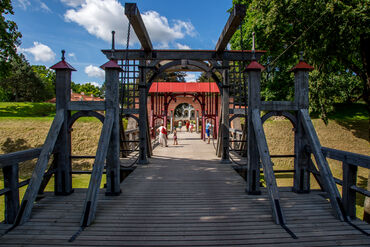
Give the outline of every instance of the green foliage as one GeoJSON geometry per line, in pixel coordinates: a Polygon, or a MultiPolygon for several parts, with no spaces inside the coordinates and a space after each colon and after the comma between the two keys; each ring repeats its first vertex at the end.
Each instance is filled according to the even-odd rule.
{"type": "Polygon", "coordinates": [[[166,72],[160,75],[156,80],[156,81],[161,82],[185,82],[185,80],[186,72],[181,71],[178,71],[174,72],[166,72]]]}
{"type": "Polygon", "coordinates": [[[298,61],[298,54],[301,50],[305,52],[305,58],[307,62],[315,67],[316,72],[311,72],[310,87],[311,110],[318,112],[325,120],[327,113],[331,110],[334,103],[349,102],[355,102],[361,97],[369,106],[369,77],[368,60],[369,54],[370,16],[369,9],[370,1],[356,0],[349,1],[333,0],[294,0],[286,1],[274,0],[270,1],[248,0],[233,0],[234,4],[238,3],[247,4],[247,13],[243,27],[243,36],[241,41],[240,31],[236,32],[231,41],[231,47],[239,50],[242,43],[244,49],[250,49],[252,41],[252,32],[256,33],[257,48],[267,50],[266,54],[259,62],[267,66],[267,72],[263,73],[262,84],[262,97],[267,100],[289,100],[293,99],[292,76],[289,71],[298,61]]]}
{"type": "Polygon", "coordinates": [[[46,99],[50,99],[55,97],[55,86],[56,74],[54,70],[50,69],[43,65],[32,65],[32,68],[37,77],[41,79],[45,89],[45,97],[46,99]]]}
{"type": "Polygon", "coordinates": [[[104,95],[102,88],[95,86],[90,83],[82,84],[77,84],[73,82],[71,84],[72,91],[76,93],[82,93],[82,92],[86,95],[92,95],[95,97],[103,97],[104,95]]]}
{"type": "Polygon", "coordinates": [[[20,44],[21,33],[17,31],[18,27],[14,21],[7,20],[7,16],[14,14],[12,5],[11,4],[11,0],[0,0],[0,11],[1,15],[0,20],[0,73],[0,79],[8,74],[10,67],[9,62],[9,58],[17,56],[16,52],[17,48],[20,44]]]}
{"type": "Polygon", "coordinates": [[[0,102],[0,117],[35,117],[54,116],[56,111],[55,104],[49,103],[39,103],[23,102],[19,103],[9,102],[0,102]]]}
{"type": "Polygon", "coordinates": [[[37,102],[44,101],[50,99],[55,94],[51,90],[49,86],[36,74],[23,55],[22,54],[17,57],[11,57],[9,64],[11,68],[7,76],[0,78],[0,86],[4,92],[6,100],[20,102],[20,101],[37,102]]]}

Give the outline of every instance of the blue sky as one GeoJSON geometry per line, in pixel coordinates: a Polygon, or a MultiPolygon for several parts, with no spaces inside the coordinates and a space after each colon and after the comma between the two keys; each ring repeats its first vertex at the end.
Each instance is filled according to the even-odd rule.
{"type": "MultiPolygon", "coordinates": [[[[82,84],[88,82],[100,84],[104,81],[104,72],[98,67],[107,61],[106,57],[101,53],[100,49],[109,49],[111,45],[111,31],[116,30],[116,48],[124,48],[126,44],[127,26],[128,21],[124,14],[124,1],[120,0],[12,0],[15,14],[9,18],[16,22],[23,36],[18,51],[24,53],[31,64],[44,65],[50,67],[61,59],[61,50],[66,49],[66,60],[78,70],[71,77],[74,82],[82,84]]],[[[155,49],[214,49],[216,43],[229,15],[227,11],[232,5],[232,0],[188,0],[184,1],[172,0],[140,0],[131,2],[136,2],[142,15],[155,49]]],[[[137,39],[134,35],[130,41],[130,48],[140,48],[137,39]]],[[[197,74],[188,74],[187,81],[194,81],[197,74]]]]}

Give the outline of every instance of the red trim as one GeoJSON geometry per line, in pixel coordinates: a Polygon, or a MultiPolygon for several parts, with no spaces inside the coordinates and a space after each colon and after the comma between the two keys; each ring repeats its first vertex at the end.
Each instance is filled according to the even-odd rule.
{"type": "Polygon", "coordinates": [[[76,69],[74,68],[69,64],[65,61],[60,61],[60,62],[56,64],[49,68],[56,70],[59,69],[68,69],[74,71],[76,71],[76,69]]]}
{"type": "Polygon", "coordinates": [[[294,71],[298,69],[304,70],[308,70],[310,71],[314,70],[314,67],[311,66],[303,61],[300,61],[297,65],[293,67],[290,71],[294,71]]]}
{"type": "Polygon", "coordinates": [[[203,93],[209,92],[214,93],[219,93],[219,90],[216,83],[214,82],[186,82],[188,83],[182,82],[153,82],[150,88],[149,93],[158,93],[156,92],[163,93],[169,92],[178,93],[196,93],[194,92],[203,93]]]}
{"type": "Polygon", "coordinates": [[[120,70],[123,71],[119,65],[118,65],[116,61],[112,60],[109,61],[99,67],[104,70],[107,68],[115,68],[120,70]]]}
{"type": "Polygon", "coordinates": [[[261,70],[261,71],[265,70],[265,67],[260,64],[256,61],[252,61],[246,68],[246,70],[261,70]]]}

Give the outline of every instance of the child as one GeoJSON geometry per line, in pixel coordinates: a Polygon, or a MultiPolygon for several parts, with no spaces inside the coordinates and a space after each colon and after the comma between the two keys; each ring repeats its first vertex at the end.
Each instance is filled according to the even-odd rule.
{"type": "Polygon", "coordinates": [[[177,132],[175,128],[173,132],[173,137],[174,143],[172,144],[177,145],[178,145],[177,136],[177,132]]]}

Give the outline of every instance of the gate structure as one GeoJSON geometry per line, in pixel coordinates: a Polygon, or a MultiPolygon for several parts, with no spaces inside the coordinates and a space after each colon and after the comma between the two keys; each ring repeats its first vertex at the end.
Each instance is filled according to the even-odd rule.
{"type": "MultiPolygon", "coordinates": [[[[261,102],[260,91],[261,72],[265,68],[257,62],[265,51],[256,51],[253,44],[252,50],[232,51],[225,50],[229,41],[246,15],[245,5],[235,5],[214,50],[154,50],[136,3],[126,3],[125,12],[143,48],[136,50],[131,49],[121,50],[115,48],[113,31],[112,48],[102,51],[110,61],[102,65],[106,75],[106,102],[70,102],[70,93],[71,73],[74,69],[65,61],[63,52],[62,61],[52,67],[56,72],[57,102],[57,113],[43,147],[40,152],[37,164],[19,210],[14,208],[12,215],[12,223],[16,226],[25,222],[29,219],[36,198],[45,178],[45,173],[50,156],[54,153],[55,193],[66,195],[73,193],[71,182],[71,146],[70,127],[79,116],[95,116],[102,121],[103,125],[80,223],[81,227],[89,226],[94,220],[98,202],[97,198],[104,169],[106,167],[107,184],[106,195],[120,195],[120,150],[123,128],[120,120],[125,116],[133,116],[139,123],[139,156],[138,163],[142,165],[147,164],[151,155],[151,149],[147,103],[150,87],[161,74],[169,70],[202,71],[215,81],[221,95],[221,112],[219,128],[218,143],[222,163],[229,163],[229,121],[235,117],[243,117],[248,120],[244,129],[247,142],[244,148],[248,155],[246,179],[246,192],[250,194],[260,194],[260,168],[262,164],[274,221],[284,227],[286,222],[280,203],[279,195],[270,154],[262,124],[269,117],[275,115],[285,115],[295,124],[295,173],[293,190],[298,193],[307,193],[310,189],[309,175],[314,166],[311,161],[310,154],[314,155],[322,187],[327,193],[335,215],[338,219],[347,221],[348,204],[343,206],[341,198],[308,113],[308,72],[314,69],[302,60],[292,69],[295,75],[295,98],[293,102],[280,101],[276,102],[261,102]],[[123,84],[121,90],[122,101],[119,103],[119,88],[120,80],[123,84]],[[105,116],[100,115],[92,111],[105,111],[105,116]],[[261,111],[268,111],[266,115],[261,118],[261,111]],[[71,115],[72,111],[80,111],[75,115],[71,115]]],[[[8,170],[6,176],[11,176],[15,170],[8,170]]],[[[212,100],[212,93],[207,100],[212,100]]],[[[353,197],[345,195],[353,201],[353,197]]],[[[17,160],[13,156],[13,163],[17,160]]],[[[167,117],[167,111],[163,117],[167,117]]]]}

